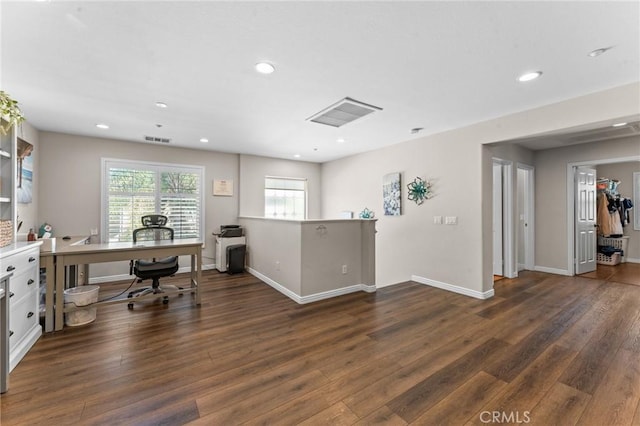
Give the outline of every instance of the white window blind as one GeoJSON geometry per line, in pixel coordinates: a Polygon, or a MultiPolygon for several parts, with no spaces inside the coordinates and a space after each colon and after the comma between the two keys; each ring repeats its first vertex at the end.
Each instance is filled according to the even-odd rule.
{"type": "Polygon", "coordinates": [[[306,188],[306,179],[285,178],[275,177],[265,177],[265,217],[285,219],[295,219],[299,220],[306,219],[306,201],[307,197],[306,188]]]}
{"type": "Polygon", "coordinates": [[[168,217],[167,227],[174,228],[174,239],[195,238],[202,238],[204,212],[202,195],[203,179],[203,167],[116,160],[105,160],[103,162],[103,203],[102,234],[107,242],[132,241],[132,231],[142,226],[141,217],[148,214],[162,214],[168,217]]]}

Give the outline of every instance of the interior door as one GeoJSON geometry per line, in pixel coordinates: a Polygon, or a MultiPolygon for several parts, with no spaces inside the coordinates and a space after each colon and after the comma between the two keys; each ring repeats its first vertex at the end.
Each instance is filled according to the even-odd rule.
{"type": "Polygon", "coordinates": [[[575,196],[576,200],[575,213],[575,240],[576,274],[580,274],[595,271],[597,266],[596,259],[597,242],[596,213],[596,170],[583,167],[578,167],[575,173],[575,196]]]}
{"type": "Polygon", "coordinates": [[[502,181],[502,165],[498,163],[494,163],[493,166],[493,274],[502,276],[503,274],[503,227],[503,220],[502,215],[503,207],[502,202],[503,198],[502,181]]]}

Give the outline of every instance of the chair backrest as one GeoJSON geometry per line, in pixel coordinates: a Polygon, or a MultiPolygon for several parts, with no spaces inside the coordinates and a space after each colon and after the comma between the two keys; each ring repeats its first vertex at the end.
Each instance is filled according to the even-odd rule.
{"type": "Polygon", "coordinates": [[[142,222],[144,227],[133,230],[133,242],[144,241],[174,240],[174,229],[164,226],[166,224],[167,220],[166,216],[160,215],[147,215],[142,217],[142,222]]]}

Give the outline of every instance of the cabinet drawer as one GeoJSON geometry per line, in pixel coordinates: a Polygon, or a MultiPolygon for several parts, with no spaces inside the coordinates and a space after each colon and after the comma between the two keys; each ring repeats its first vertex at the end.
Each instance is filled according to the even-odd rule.
{"type": "Polygon", "coordinates": [[[36,268],[32,268],[22,273],[11,277],[10,282],[9,294],[10,298],[9,301],[10,305],[14,303],[18,303],[24,296],[30,292],[38,289],[38,277],[36,268]]]}
{"type": "Polygon", "coordinates": [[[17,303],[11,305],[10,310],[10,318],[9,322],[10,334],[9,342],[11,351],[17,345],[18,345],[28,332],[31,329],[38,324],[39,319],[37,301],[34,294],[22,299],[17,303]]]}
{"type": "Polygon", "coordinates": [[[3,258],[3,272],[12,272],[15,276],[24,272],[30,268],[38,268],[39,264],[39,247],[34,248],[14,255],[3,258]]]}

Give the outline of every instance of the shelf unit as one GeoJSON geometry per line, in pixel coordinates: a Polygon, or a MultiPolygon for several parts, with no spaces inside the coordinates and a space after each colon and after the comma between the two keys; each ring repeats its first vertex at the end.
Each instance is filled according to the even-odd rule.
{"type": "MultiPolygon", "coordinates": [[[[6,134],[0,133],[0,221],[10,220],[12,222],[13,230],[11,238],[11,243],[15,242],[16,228],[16,186],[15,182],[16,176],[16,142],[15,125],[6,134]]],[[[6,126],[7,122],[4,118],[0,118],[0,125],[6,126]]]]}

